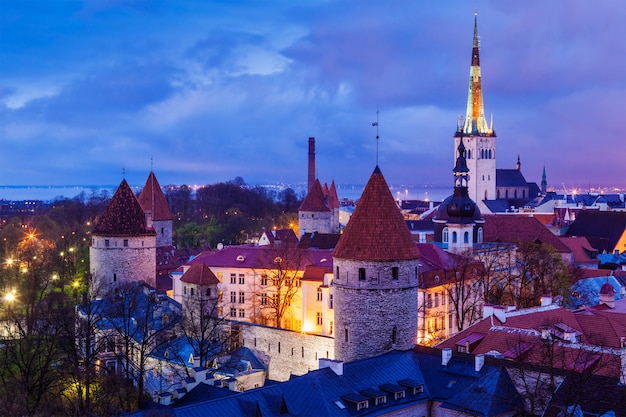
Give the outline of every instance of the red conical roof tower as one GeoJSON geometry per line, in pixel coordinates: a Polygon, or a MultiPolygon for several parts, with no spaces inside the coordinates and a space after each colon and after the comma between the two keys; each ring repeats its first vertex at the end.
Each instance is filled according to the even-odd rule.
{"type": "Polygon", "coordinates": [[[353,213],[333,253],[333,257],[338,258],[366,261],[386,261],[418,259],[420,255],[416,244],[412,238],[400,211],[378,166],[377,166],[371,176],[353,213]]]}

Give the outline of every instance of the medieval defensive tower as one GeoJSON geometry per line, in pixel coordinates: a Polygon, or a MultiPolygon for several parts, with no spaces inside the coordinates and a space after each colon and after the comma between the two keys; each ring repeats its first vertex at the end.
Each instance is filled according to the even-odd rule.
{"type": "Polygon", "coordinates": [[[165,196],[157,179],[154,172],[150,172],[149,176],[138,198],[140,204],[146,215],[148,226],[151,222],[156,234],[156,247],[170,247],[172,244],[172,237],[173,217],[165,196]]]}
{"type": "Polygon", "coordinates": [[[123,180],[92,231],[92,238],[90,248],[90,265],[94,291],[100,298],[116,288],[126,283],[134,281],[144,281],[150,285],[155,287],[156,271],[156,234],[151,224],[147,222],[145,213],[127,182],[123,180]]]}
{"type": "Polygon", "coordinates": [[[335,358],[344,361],[351,361],[380,354],[391,349],[410,349],[416,342],[417,333],[418,265],[419,252],[380,170],[376,167],[365,188],[360,200],[333,253],[333,261],[335,268],[334,285],[335,313],[335,358]]]}

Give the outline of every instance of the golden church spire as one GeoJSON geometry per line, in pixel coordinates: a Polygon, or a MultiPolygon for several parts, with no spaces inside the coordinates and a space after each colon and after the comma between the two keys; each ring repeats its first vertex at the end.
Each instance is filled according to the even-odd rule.
{"type": "Polygon", "coordinates": [[[463,130],[464,134],[471,135],[482,135],[489,136],[493,135],[492,127],[488,125],[485,118],[482,88],[480,63],[479,54],[479,38],[477,26],[477,12],[475,11],[474,33],[473,38],[472,59],[471,61],[467,108],[463,130]]]}

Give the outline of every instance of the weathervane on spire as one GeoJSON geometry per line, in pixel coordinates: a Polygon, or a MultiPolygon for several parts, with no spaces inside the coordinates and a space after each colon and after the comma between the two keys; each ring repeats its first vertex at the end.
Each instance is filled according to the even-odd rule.
{"type": "Polygon", "coordinates": [[[153,157],[151,157],[150,160],[150,171],[153,172],[153,157]]]}
{"type": "Polygon", "coordinates": [[[378,123],[379,117],[379,113],[378,109],[376,113],[377,117],[376,122],[373,122],[372,125],[376,127],[376,166],[378,166],[378,148],[379,134],[378,130],[379,122],[378,123]]]}
{"type": "Polygon", "coordinates": [[[125,167],[123,167],[122,172],[123,170],[122,174],[123,172],[123,178],[125,181],[125,167]]]}

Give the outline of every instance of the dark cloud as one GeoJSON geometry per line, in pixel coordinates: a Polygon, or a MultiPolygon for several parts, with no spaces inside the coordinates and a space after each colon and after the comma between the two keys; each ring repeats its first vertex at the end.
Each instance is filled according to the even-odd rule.
{"type": "MultiPolygon", "coordinates": [[[[376,132],[371,125],[380,110],[378,161],[389,182],[452,184],[452,139],[458,116],[465,112],[475,5],[463,1],[439,2],[286,1],[190,2],[120,1],[64,2],[56,8],[43,1],[33,11],[16,1],[3,6],[0,34],[9,44],[0,48],[0,96],[3,125],[0,129],[0,183],[118,183],[122,169],[142,184],[151,159],[162,183],[209,183],[241,176],[250,182],[304,182],[308,136],[317,137],[318,171],[323,181],[365,182],[376,161],[376,132]],[[32,161],[32,167],[17,161],[32,161]]],[[[626,93],[626,51],[621,23],[626,20],[626,6],[613,2],[592,3],[583,0],[507,2],[485,0],[477,3],[486,114],[493,114],[498,140],[498,167],[513,167],[519,153],[526,178],[538,182],[545,163],[550,183],[574,185],[580,176],[593,183],[625,183],[620,173],[626,152],[622,127],[626,93]]]]}

